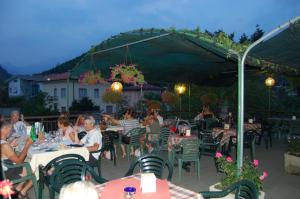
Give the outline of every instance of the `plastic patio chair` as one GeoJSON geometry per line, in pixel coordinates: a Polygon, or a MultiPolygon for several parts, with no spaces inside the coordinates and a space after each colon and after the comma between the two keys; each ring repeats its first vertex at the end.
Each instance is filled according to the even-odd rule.
{"type": "Polygon", "coordinates": [[[215,166],[218,173],[220,171],[216,161],[215,156],[216,152],[220,150],[220,143],[223,137],[223,132],[222,132],[217,136],[214,138],[211,133],[210,131],[205,131],[201,136],[202,139],[199,145],[199,149],[200,153],[199,158],[201,159],[202,156],[210,156],[214,158],[215,166]]]}
{"type": "MultiPolygon", "coordinates": [[[[248,148],[250,151],[250,155],[251,161],[253,161],[255,157],[255,144],[256,136],[259,136],[257,132],[254,130],[248,130],[244,132],[244,148],[248,148]]],[[[228,150],[229,148],[229,153],[231,152],[231,148],[233,147],[237,148],[237,136],[231,136],[230,138],[229,145],[228,150]]],[[[237,151],[236,149],[235,151],[237,151]]]]}
{"type": "Polygon", "coordinates": [[[242,180],[233,184],[227,188],[222,191],[204,191],[199,193],[206,199],[209,198],[222,198],[230,194],[230,193],[234,193],[235,195],[235,199],[258,199],[259,193],[258,195],[258,191],[255,185],[252,181],[246,180],[242,180]]]}
{"type": "Polygon", "coordinates": [[[126,148],[126,152],[128,161],[130,160],[130,151],[131,147],[136,148],[140,148],[141,150],[141,156],[143,153],[143,146],[141,146],[140,139],[144,134],[145,136],[146,131],[145,128],[135,128],[131,130],[127,133],[130,134],[130,140],[129,144],[125,144],[126,148]]]}
{"type": "Polygon", "coordinates": [[[88,174],[98,183],[103,183],[107,181],[101,176],[96,174],[92,167],[89,166],[82,156],[75,154],[67,154],[56,158],[51,161],[45,166],[40,165],[39,168],[40,179],[39,186],[39,198],[42,199],[42,193],[44,186],[44,184],[48,186],[50,199],[55,199],[55,193],[59,193],[63,185],[72,183],[77,181],[86,180],[88,174]]]}
{"type": "MultiPolygon", "coordinates": [[[[6,162],[1,161],[1,162],[6,168],[11,169],[21,168],[25,168],[26,172],[26,176],[24,176],[14,179],[9,179],[12,184],[16,184],[29,181],[30,180],[32,181],[35,195],[37,199],[39,196],[38,189],[38,185],[35,174],[32,172],[30,164],[27,162],[26,162],[19,164],[14,164],[6,162]]],[[[2,168],[2,174],[4,179],[6,179],[4,170],[2,168]]]]}
{"type": "Polygon", "coordinates": [[[181,180],[182,172],[182,166],[184,162],[195,162],[195,166],[197,173],[198,179],[200,176],[200,168],[199,149],[199,143],[198,139],[186,139],[182,140],[181,144],[180,144],[182,148],[182,153],[179,153],[175,154],[175,159],[179,160],[178,161],[179,176],[179,180],[181,180]]]}
{"type": "Polygon", "coordinates": [[[129,169],[125,175],[126,176],[134,175],[133,174],[134,170],[137,165],[139,166],[141,172],[144,173],[154,173],[157,178],[162,179],[163,173],[165,166],[167,167],[169,172],[168,175],[167,180],[170,181],[171,181],[173,173],[173,166],[169,161],[164,159],[162,156],[155,154],[145,154],[137,159],[131,164],[129,169]]]}
{"type": "Polygon", "coordinates": [[[101,177],[101,160],[104,151],[110,151],[110,156],[111,161],[113,161],[115,167],[116,165],[116,152],[114,146],[114,137],[116,133],[117,132],[111,131],[104,131],[102,134],[102,146],[100,150],[98,150],[90,152],[90,154],[96,153],[100,153],[97,163],[94,165],[91,166],[98,168],[97,169],[98,173],[101,177]]]}

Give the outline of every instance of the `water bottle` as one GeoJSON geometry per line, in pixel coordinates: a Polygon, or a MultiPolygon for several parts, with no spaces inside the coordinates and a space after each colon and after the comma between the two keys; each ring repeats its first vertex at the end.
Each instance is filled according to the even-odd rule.
{"type": "Polygon", "coordinates": [[[31,138],[33,142],[35,142],[37,138],[36,133],[35,125],[32,125],[31,131],[30,134],[30,138],[31,138]]]}

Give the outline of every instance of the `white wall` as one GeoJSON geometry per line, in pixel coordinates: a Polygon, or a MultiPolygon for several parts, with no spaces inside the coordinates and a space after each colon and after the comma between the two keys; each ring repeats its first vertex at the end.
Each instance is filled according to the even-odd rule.
{"type": "MultiPolygon", "coordinates": [[[[109,84],[105,85],[96,84],[96,85],[81,84],[76,80],[70,80],[69,84],[68,85],[66,80],[63,80],[59,81],[50,81],[41,83],[40,90],[47,93],[51,96],[54,96],[54,90],[56,87],[57,91],[57,107],[59,111],[61,111],[63,106],[64,107],[71,106],[74,99],[75,100],[79,101],[81,99],[79,95],[79,89],[87,89],[87,97],[92,100],[92,101],[95,105],[100,106],[100,109],[106,111],[106,106],[112,104],[107,104],[102,101],[102,95],[106,88],[110,86],[109,84]],[[61,91],[62,87],[66,89],[66,96],[64,97],[61,96],[61,91]],[[99,96],[97,97],[94,96],[94,89],[99,89],[99,96]],[[69,98],[67,97],[68,95],[68,87],[69,89],[69,98]]],[[[115,107],[113,105],[113,111],[115,111],[115,107]]]]}
{"type": "Polygon", "coordinates": [[[17,79],[14,79],[10,81],[9,82],[9,87],[8,89],[9,97],[20,96],[22,95],[21,91],[20,82],[21,82],[19,78],[15,78],[17,79]]]}

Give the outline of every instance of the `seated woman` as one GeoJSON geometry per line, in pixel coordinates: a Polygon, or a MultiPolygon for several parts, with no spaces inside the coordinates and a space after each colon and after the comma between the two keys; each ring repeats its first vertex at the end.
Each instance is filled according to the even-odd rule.
{"type": "Polygon", "coordinates": [[[196,120],[203,120],[209,118],[214,118],[214,116],[213,112],[210,111],[209,105],[204,105],[202,111],[193,119],[196,120]]]}
{"type": "MultiPolygon", "coordinates": [[[[33,142],[30,138],[27,138],[25,145],[22,151],[17,155],[12,147],[10,143],[7,142],[7,138],[10,133],[12,128],[12,124],[5,122],[3,122],[1,126],[1,161],[6,162],[14,163],[16,164],[23,163],[24,159],[26,158],[29,147],[31,146],[33,142]]],[[[5,171],[5,175],[7,179],[13,179],[20,178],[20,176],[24,175],[25,169],[24,172],[21,168],[19,169],[9,169],[5,171]]],[[[19,193],[21,197],[25,197],[28,191],[32,186],[32,182],[28,181],[27,183],[21,183],[16,187],[16,191],[19,192],[19,193]]]]}
{"type": "Polygon", "coordinates": [[[59,117],[57,124],[58,126],[58,131],[59,131],[61,136],[62,136],[63,141],[72,141],[70,137],[70,133],[74,132],[73,131],[73,128],[71,127],[69,122],[67,118],[63,117],[59,117]]]}
{"type": "MultiPolygon", "coordinates": [[[[72,134],[70,134],[71,138],[76,144],[80,144],[83,145],[91,152],[99,150],[102,148],[102,135],[100,131],[100,130],[95,128],[95,119],[91,116],[87,116],[89,117],[85,118],[84,125],[85,131],[88,133],[80,140],[79,141],[78,135],[74,130],[72,134]]],[[[96,165],[99,158],[100,152],[98,153],[91,153],[90,156],[88,163],[88,164],[92,166],[96,165]]]]}
{"type": "MultiPolygon", "coordinates": [[[[141,127],[138,120],[134,118],[134,114],[132,109],[128,109],[124,115],[123,118],[125,119],[121,120],[117,120],[108,115],[104,115],[104,117],[112,122],[112,124],[124,126],[124,129],[122,137],[122,141],[124,144],[122,144],[121,145],[122,153],[122,157],[125,158],[126,156],[125,146],[123,145],[126,144],[129,144],[130,142],[130,134],[128,134],[129,131],[135,128],[141,127]]],[[[133,149],[131,149],[131,155],[134,155],[133,149]]]]}
{"type": "Polygon", "coordinates": [[[84,128],[84,123],[85,119],[83,115],[79,115],[77,119],[73,129],[77,131],[78,133],[86,130],[84,128]]]}

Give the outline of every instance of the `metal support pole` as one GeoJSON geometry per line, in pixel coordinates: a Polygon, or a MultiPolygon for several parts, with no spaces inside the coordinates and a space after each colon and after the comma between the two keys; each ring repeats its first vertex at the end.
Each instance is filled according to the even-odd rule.
{"type": "Polygon", "coordinates": [[[275,34],[290,26],[290,25],[298,20],[300,20],[299,16],[287,22],[273,30],[256,41],[249,46],[244,53],[242,57],[242,60],[239,59],[238,63],[239,63],[238,71],[239,77],[238,76],[239,81],[238,88],[239,89],[238,96],[239,103],[238,108],[238,125],[237,123],[238,129],[238,145],[237,162],[238,172],[237,174],[239,177],[243,163],[243,133],[244,113],[244,67],[248,53],[256,46],[262,42],[270,38],[275,34]]]}
{"type": "Polygon", "coordinates": [[[269,87],[268,90],[268,115],[270,118],[271,114],[270,115],[271,111],[270,113],[271,109],[271,87],[269,87]]]}
{"type": "Polygon", "coordinates": [[[243,163],[243,144],[244,120],[244,66],[242,63],[241,57],[239,55],[238,57],[238,116],[237,135],[237,165],[238,171],[237,175],[240,176],[243,163]]]}
{"type": "Polygon", "coordinates": [[[191,116],[191,110],[190,107],[191,109],[190,105],[190,101],[191,93],[190,89],[190,85],[189,83],[188,97],[188,101],[189,115],[189,119],[191,116]]]}
{"type": "Polygon", "coordinates": [[[181,95],[179,95],[179,99],[180,103],[179,102],[180,110],[180,120],[181,118],[181,112],[182,108],[181,95]]]}

